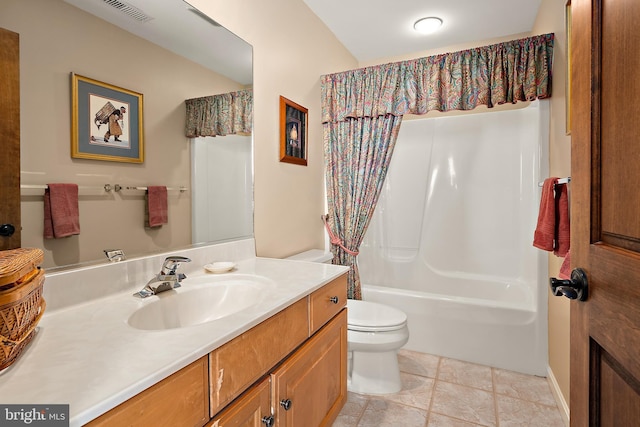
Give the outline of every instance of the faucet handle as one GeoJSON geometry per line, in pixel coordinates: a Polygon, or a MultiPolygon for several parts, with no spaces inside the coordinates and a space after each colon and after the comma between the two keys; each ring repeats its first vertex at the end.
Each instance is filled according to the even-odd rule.
{"type": "Polygon", "coordinates": [[[181,263],[186,262],[191,262],[191,259],[181,256],[171,256],[166,258],[163,264],[161,272],[162,275],[174,275],[177,269],[181,263]]]}

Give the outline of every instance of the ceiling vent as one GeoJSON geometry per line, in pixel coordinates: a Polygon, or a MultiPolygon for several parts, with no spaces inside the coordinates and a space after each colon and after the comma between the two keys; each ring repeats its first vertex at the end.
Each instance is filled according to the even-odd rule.
{"type": "Polygon", "coordinates": [[[104,4],[105,4],[116,9],[122,13],[127,15],[137,21],[143,23],[153,20],[154,18],[147,15],[142,11],[134,6],[122,1],[118,0],[102,0],[104,4]]]}

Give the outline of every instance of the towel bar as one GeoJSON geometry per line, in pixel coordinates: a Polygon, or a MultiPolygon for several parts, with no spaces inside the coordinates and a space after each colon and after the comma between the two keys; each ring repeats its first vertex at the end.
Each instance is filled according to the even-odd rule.
{"type": "MultiPolygon", "coordinates": [[[[558,179],[557,185],[558,184],[567,184],[571,182],[571,177],[565,177],[567,178],[562,178],[558,179]]],[[[539,182],[538,185],[540,187],[542,187],[544,182],[539,182]]]]}
{"type": "MultiPolygon", "coordinates": [[[[79,186],[78,189],[104,189],[104,191],[109,192],[112,190],[112,186],[109,184],[105,184],[105,185],[101,187],[97,186],[79,186]]],[[[22,189],[48,189],[48,185],[44,184],[45,185],[39,185],[21,184],[20,187],[22,189]]]]}
{"type": "MultiPolygon", "coordinates": [[[[145,191],[149,188],[145,186],[122,186],[118,184],[115,184],[114,188],[116,192],[118,192],[122,190],[140,190],[145,191]]],[[[185,192],[187,191],[187,187],[183,186],[181,186],[177,188],[166,187],[168,191],[177,190],[181,192],[185,192]]]]}

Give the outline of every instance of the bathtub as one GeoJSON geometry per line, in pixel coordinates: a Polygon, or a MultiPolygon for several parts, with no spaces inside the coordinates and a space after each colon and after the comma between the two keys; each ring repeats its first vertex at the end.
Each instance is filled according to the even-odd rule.
{"type": "Polygon", "coordinates": [[[548,363],[547,322],[547,253],[532,247],[532,239],[537,219],[540,191],[538,184],[547,175],[546,152],[548,144],[548,104],[544,100],[518,110],[409,121],[403,122],[379,202],[360,249],[358,260],[364,299],[393,306],[407,313],[410,339],[404,348],[534,375],[546,376],[548,363]]]}
{"type": "Polygon", "coordinates": [[[513,305],[503,297],[501,301],[494,301],[490,299],[445,295],[380,286],[363,284],[363,299],[389,305],[402,310],[407,314],[410,337],[405,349],[447,357],[474,363],[535,375],[546,376],[547,365],[546,322],[539,322],[540,313],[515,301],[513,305]]]}

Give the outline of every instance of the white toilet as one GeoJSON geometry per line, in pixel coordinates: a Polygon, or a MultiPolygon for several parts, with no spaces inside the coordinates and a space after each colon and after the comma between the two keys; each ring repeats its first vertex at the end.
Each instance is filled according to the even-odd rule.
{"type": "MultiPolygon", "coordinates": [[[[395,308],[381,304],[365,301],[347,300],[348,330],[348,390],[356,393],[367,394],[385,394],[397,392],[401,390],[400,374],[397,357],[397,351],[408,341],[409,335],[406,314],[395,308]]],[[[332,254],[319,250],[310,250],[287,258],[315,262],[331,262],[332,254]]]]}

